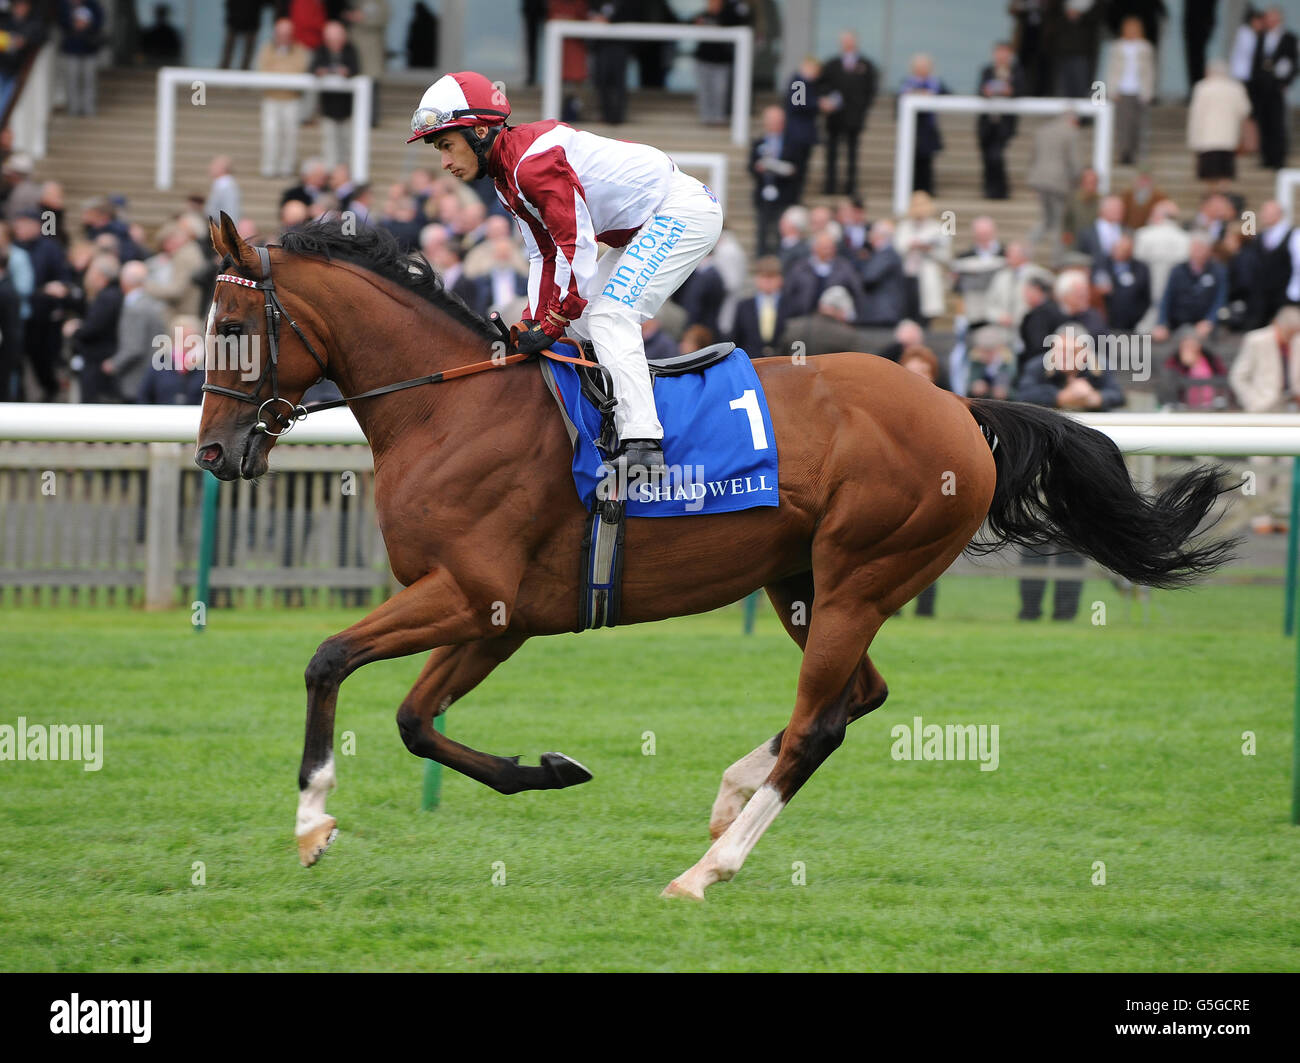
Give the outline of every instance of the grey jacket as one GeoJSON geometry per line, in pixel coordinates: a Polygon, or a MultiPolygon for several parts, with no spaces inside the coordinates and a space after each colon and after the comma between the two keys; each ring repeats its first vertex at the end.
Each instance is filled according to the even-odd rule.
{"type": "Polygon", "coordinates": [[[118,339],[116,353],[108,360],[112,366],[119,396],[126,402],[135,402],[143,379],[150,369],[151,357],[157,346],[158,337],[167,333],[167,310],[163,303],[148,294],[142,289],[137,289],[124,300],[118,324],[118,339]]]}

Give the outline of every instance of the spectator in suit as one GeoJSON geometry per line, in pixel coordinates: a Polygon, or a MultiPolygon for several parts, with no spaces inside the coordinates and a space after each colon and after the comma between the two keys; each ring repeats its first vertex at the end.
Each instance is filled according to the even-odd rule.
{"type": "Polygon", "coordinates": [[[734,342],[752,358],[769,357],[784,353],[778,347],[777,342],[784,330],[788,315],[782,291],[784,283],[779,259],[773,256],[766,256],[756,261],[754,280],[755,294],[739,302],[736,308],[732,332],[734,342]]]}
{"type": "Polygon", "coordinates": [[[1007,11],[1015,20],[1015,44],[1019,64],[1026,76],[1026,94],[1032,96],[1045,96],[1051,94],[1051,79],[1048,62],[1050,58],[1045,45],[1045,29],[1049,19],[1052,0],[1011,0],[1007,11]]]}
{"type": "Polygon", "coordinates": [[[1164,342],[1174,330],[1185,324],[1193,324],[1203,340],[1211,333],[1227,300],[1227,275],[1224,267],[1212,259],[1210,241],[1204,233],[1195,233],[1191,236],[1189,258],[1171,271],[1160,306],[1157,326],[1151,331],[1155,342],[1164,342]]]}
{"type": "Polygon", "coordinates": [[[908,279],[908,310],[906,316],[925,324],[932,318],[944,314],[946,307],[945,293],[948,264],[951,258],[951,235],[937,217],[937,209],[930,194],[918,190],[911,196],[907,214],[898,224],[895,233],[895,247],[903,257],[905,275],[908,279]]]}
{"type": "Polygon", "coordinates": [[[1275,412],[1284,409],[1288,400],[1300,394],[1300,308],[1288,305],[1279,311],[1271,324],[1246,334],[1229,373],[1229,383],[1238,403],[1244,411],[1252,413],[1275,412]]]}
{"type": "Polygon", "coordinates": [[[1208,65],[1206,77],[1194,87],[1188,112],[1187,127],[1188,148],[1196,155],[1196,174],[1211,190],[1219,188],[1236,177],[1236,152],[1241,139],[1242,125],[1251,113],[1251,105],[1245,89],[1229,75],[1226,64],[1221,60],[1212,60],[1208,65]]]}
{"type": "Polygon", "coordinates": [[[1041,357],[1045,349],[1044,341],[1053,332],[1061,318],[1060,312],[1053,299],[1054,278],[1049,274],[1033,274],[1027,278],[1023,286],[1022,296],[1026,309],[1019,328],[1020,348],[1017,357],[1017,375],[1022,374],[1028,361],[1036,357],[1041,357]]]}
{"type": "Polygon", "coordinates": [[[313,157],[304,160],[299,170],[299,182],[283,191],[280,198],[280,206],[291,200],[296,200],[311,208],[328,190],[328,177],[329,169],[322,158],[313,157]]]}
{"type": "Polygon", "coordinates": [[[1054,264],[1059,260],[1062,250],[1062,233],[1065,222],[1066,200],[1079,175],[1078,118],[1071,112],[1067,112],[1039,126],[1034,135],[1026,183],[1038,194],[1042,211],[1042,219],[1029,236],[1030,244],[1036,246],[1045,236],[1051,249],[1049,260],[1054,264]]]}
{"type": "Polygon", "coordinates": [[[1064,0],[1051,11],[1048,31],[1049,45],[1056,71],[1056,96],[1081,98],[1090,95],[1100,44],[1102,0],[1064,0]]]}
{"type": "MultiPolygon", "coordinates": [[[[590,50],[593,59],[592,80],[600,103],[603,121],[609,124],[622,124],[626,117],[627,95],[626,80],[632,43],[622,40],[600,39],[592,43],[590,50]]],[[[612,23],[634,21],[639,18],[638,5],[630,0],[603,0],[592,4],[591,17],[593,21],[612,23]]]]}
{"type": "Polygon", "coordinates": [[[784,289],[788,313],[792,318],[810,314],[815,310],[819,297],[827,288],[837,286],[846,290],[853,299],[853,309],[860,309],[864,306],[865,294],[861,279],[851,265],[836,253],[837,243],[835,235],[829,231],[823,231],[814,238],[810,255],[793,266],[786,278],[784,289]]]}
{"type": "Polygon", "coordinates": [[[1122,223],[1126,229],[1135,231],[1148,223],[1151,211],[1155,204],[1165,197],[1163,190],[1156,186],[1152,174],[1147,171],[1141,171],[1135,177],[1133,183],[1121,196],[1124,206],[1122,223]]]}
{"type": "Polygon", "coordinates": [[[1206,49],[1214,28],[1218,0],[1184,0],[1182,26],[1186,67],[1188,74],[1188,90],[1189,96],[1193,85],[1204,77],[1206,49]]]}
{"type": "MultiPolygon", "coordinates": [[[[1066,322],[1048,338],[1048,350],[1041,356],[1027,360],[1017,385],[1017,400],[1064,410],[1085,411],[1104,411],[1123,405],[1124,393],[1112,369],[1097,365],[1088,357],[1095,352],[1092,339],[1097,335],[1080,322],[1066,322]]],[[[1067,621],[1076,617],[1082,584],[1077,580],[1057,580],[1053,592],[1053,620],[1067,621]]],[[[1018,619],[1035,620],[1041,616],[1046,580],[1020,580],[1021,607],[1018,619]]],[[[1022,548],[1022,562],[1027,565],[1047,565],[1047,556],[1055,556],[1057,565],[1063,567],[1082,567],[1083,559],[1076,553],[1048,548],[1040,549],[1022,548]]]]}
{"type": "Polygon", "coordinates": [[[1248,329],[1258,328],[1271,321],[1276,313],[1287,301],[1287,290],[1295,271],[1292,253],[1292,234],[1296,231],[1285,218],[1281,204],[1274,199],[1261,204],[1257,214],[1258,235],[1252,240],[1244,241],[1238,255],[1238,273],[1248,278],[1244,295],[1246,307],[1245,324],[1248,329]]]}
{"type": "Polygon", "coordinates": [[[164,349],[170,357],[163,359],[152,358],[142,378],[137,401],[143,404],[174,405],[201,405],[203,398],[205,356],[203,323],[195,315],[183,314],[172,318],[166,332],[168,346],[164,349]]]}
{"type": "Polygon", "coordinates": [[[1102,200],[1097,218],[1092,225],[1076,234],[1075,249],[1079,254],[1088,256],[1096,265],[1108,258],[1117,242],[1124,233],[1123,219],[1124,209],[1123,199],[1115,195],[1108,195],[1102,200]]]}
{"type": "Polygon", "coordinates": [[[649,318],[642,322],[641,327],[642,337],[647,360],[651,362],[669,359],[679,353],[678,344],[669,332],[664,329],[657,318],[649,318]]]}
{"type": "Polygon", "coordinates": [[[840,254],[851,262],[860,271],[872,252],[872,246],[870,241],[871,223],[868,219],[864,200],[858,196],[843,198],[837,205],[835,218],[840,228],[840,254]]]}
{"type": "MultiPolygon", "coordinates": [[[[1162,301],[1169,277],[1174,267],[1188,258],[1190,247],[1190,236],[1177,222],[1178,208],[1172,201],[1162,200],[1153,206],[1149,222],[1134,235],[1134,257],[1149,267],[1153,304],[1158,307],[1162,301]]],[[[1150,313],[1140,326],[1144,331],[1154,325],[1154,313],[1150,313]]]]}
{"type": "MultiPolygon", "coordinates": [[[[730,120],[730,95],[734,57],[734,45],[729,41],[699,41],[695,50],[697,85],[697,98],[700,122],[707,126],[726,126],[730,120]]],[[[730,27],[747,25],[751,17],[748,4],[737,0],[706,0],[706,9],[694,19],[696,25],[730,27]]]]}
{"type": "Polygon", "coordinates": [[[473,279],[465,274],[459,250],[445,226],[439,223],[431,223],[422,228],[420,241],[421,251],[427,260],[441,276],[443,286],[480,314],[484,313],[490,296],[482,277],[473,279]]]}
{"type": "Polygon", "coordinates": [[[808,56],[802,62],[787,87],[785,105],[785,135],[789,157],[796,167],[796,180],[793,192],[794,202],[801,202],[811,152],[818,139],[818,121],[822,88],[820,63],[808,56]]]}
{"type": "Polygon", "coordinates": [[[783,351],[800,351],[808,356],[837,352],[864,352],[866,348],[866,336],[848,323],[853,319],[855,301],[849,291],[836,284],[825,289],[817,299],[815,311],[789,320],[783,333],[780,346],[783,351]]]}
{"type": "Polygon", "coordinates": [[[1137,331],[1139,322],[1145,317],[1152,304],[1150,272],[1147,266],[1133,257],[1133,237],[1124,233],[1116,241],[1110,254],[1102,259],[1094,269],[1094,285],[1104,298],[1109,329],[1113,333],[1129,333],[1137,331]]]}
{"type": "Polygon", "coordinates": [[[1073,323],[1090,336],[1100,336],[1107,332],[1106,323],[1100,312],[1092,306],[1092,291],[1089,274],[1082,269],[1068,269],[1061,272],[1052,285],[1052,298],[1028,314],[1022,326],[1022,338],[1026,341],[1019,360],[1020,379],[1024,378],[1025,370],[1035,361],[1042,362],[1043,356],[1050,346],[1049,339],[1065,323],[1073,323]]]}
{"type": "Polygon", "coordinates": [[[520,320],[526,311],[526,299],[528,292],[528,274],[518,268],[518,250],[509,237],[500,235],[484,242],[489,249],[490,263],[482,279],[482,290],[484,294],[485,314],[495,310],[508,322],[520,320]]]}
{"type": "Polygon", "coordinates": [[[971,331],[954,348],[950,356],[950,377],[953,391],[959,395],[982,398],[1008,399],[1015,380],[1015,360],[1009,345],[1009,334],[999,326],[985,325],[971,331]]]}
{"type": "Polygon", "coordinates": [[[672,300],[685,310],[687,327],[694,325],[702,325],[715,336],[719,334],[722,305],[726,299],[726,285],[721,272],[713,261],[711,256],[707,256],[672,296],[672,300]]]}
{"type": "Polygon", "coordinates": [[[894,227],[891,221],[881,220],[873,225],[870,234],[872,253],[862,266],[860,273],[864,294],[860,311],[856,316],[857,323],[866,326],[894,326],[905,316],[907,295],[902,260],[893,245],[894,227]]]}
{"type": "Polygon", "coordinates": [[[1087,166],[1078,172],[1077,178],[1066,199],[1064,218],[1064,237],[1067,244],[1072,243],[1076,233],[1089,226],[1096,220],[1102,197],[1099,187],[1099,176],[1092,167],[1087,166]]]}
{"type": "MultiPolygon", "coordinates": [[[[933,159],[943,148],[943,142],[935,114],[931,112],[919,112],[916,117],[913,189],[935,194],[933,159]]],[[[934,74],[933,61],[927,54],[916,54],[911,59],[909,76],[902,81],[899,96],[910,93],[928,95],[948,94],[947,86],[934,74]]]]}
{"type": "MultiPolygon", "coordinates": [[[[1028,309],[1024,299],[1024,286],[1029,276],[1047,272],[1030,260],[1027,245],[1021,241],[1011,241],[1006,247],[1004,264],[994,273],[985,298],[985,316],[989,322],[1008,329],[1017,334],[1021,323],[1028,309]]],[[[1051,277],[1048,273],[1050,287],[1051,277]]]]}
{"type": "MultiPolygon", "coordinates": [[[[327,167],[333,167],[344,159],[349,138],[353,107],[353,95],[346,92],[321,92],[319,99],[322,153],[327,167]]],[[[357,49],[347,38],[347,30],[341,22],[331,21],[324,26],[322,42],[313,55],[311,65],[313,71],[319,78],[329,75],[350,78],[360,71],[357,49]]]]}
{"type": "Polygon", "coordinates": [[[1006,265],[1003,246],[998,238],[996,223],[991,217],[982,214],[971,222],[972,246],[953,262],[953,270],[956,275],[955,289],[962,298],[962,314],[973,328],[988,321],[987,295],[995,274],[1006,265]]]}
{"type": "Polygon", "coordinates": [[[1298,53],[1296,36],[1285,28],[1282,11],[1277,5],[1265,11],[1263,32],[1259,36],[1252,67],[1252,85],[1259,130],[1261,165],[1274,170],[1284,168],[1289,150],[1289,136],[1286,100],[1287,91],[1297,72],[1298,53]]]}
{"type": "Polygon", "coordinates": [[[231,67],[236,46],[242,49],[241,69],[248,71],[261,19],[263,0],[225,0],[225,33],[219,67],[226,69],[231,67]]]}
{"type": "Polygon", "coordinates": [[[105,396],[102,363],[117,352],[118,328],[123,296],[117,281],[120,267],[117,259],[105,252],[95,254],[85,272],[84,283],[86,305],[83,317],[67,318],[62,327],[63,336],[71,341],[73,352],[71,367],[78,377],[80,390],[80,401],[88,403],[101,402],[105,396]]]}
{"type": "Polygon", "coordinates": [[[840,188],[838,160],[841,147],[846,154],[846,167],[843,191],[852,197],[857,188],[857,160],[859,140],[877,92],[878,74],[875,65],[859,52],[856,34],[847,29],[839,34],[839,53],[822,65],[820,106],[826,116],[827,146],[825,194],[834,195],[840,188]]]}
{"type": "Polygon", "coordinates": [[[13,245],[23,250],[29,258],[32,272],[32,290],[24,327],[24,345],[28,360],[41,391],[42,401],[53,401],[58,392],[57,366],[61,348],[61,319],[64,299],[68,293],[66,283],[71,276],[66,253],[56,237],[44,234],[40,213],[34,208],[19,213],[12,223],[13,245]]]}
{"type": "Polygon", "coordinates": [[[145,287],[149,295],[165,304],[170,315],[195,314],[199,312],[200,286],[195,278],[204,268],[204,257],[189,226],[188,216],[184,215],[163,228],[157,236],[161,251],[146,261],[150,275],[145,287]]]}
{"type": "MultiPolygon", "coordinates": [[[[924,331],[918,323],[910,319],[904,318],[895,326],[892,342],[881,348],[876,353],[880,356],[896,362],[901,362],[902,355],[912,347],[926,344],[924,331]]],[[[935,368],[939,375],[936,379],[943,378],[936,357],[935,368]]]]}
{"type": "Polygon", "coordinates": [[[1155,55],[1152,43],[1143,36],[1143,25],[1139,18],[1131,16],[1123,20],[1121,38],[1112,44],[1106,79],[1107,92],[1115,104],[1115,147],[1122,165],[1133,165],[1141,158],[1147,111],[1155,93],[1156,76],[1155,55]]]}
{"type": "Polygon", "coordinates": [[[785,110],[775,105],[763,109],[763,134],[751,146],[749,170],[754,180],[754,201],[758,219],[757,253],[761,256],[771,252],[774,231],[783,211],[795,203],[795,195],[800,182],[796,161],[801,149],[785,135],[785,110]]]}
{"type": "Polygon", "coordinates": [[[1161,397],[1162,405],[1174,404],[1193,410],[1224,409],[1228,400],[1221,392],[1227,370],[1217,355],[1205,346],[1193,327],[1184,325],[1177,335],[1177,350],[1162,364],[1161,397]]]}
{"type": "Polygon", "coordinates": [[[15,152],[6,157],[0,170],[3,177],[4,217],[11,222],[20,212],[40,207],[41,187],[33,178],[35,164],[30,155],[22,152],[15,152]]]}
{"type": "Polygon", "coordinates": [[[101,45],[104,16],[99,0],[61,0],[59,7],[59,22],[61,33],[60,51],[65,69],[69,115],[93,116],[96,111],[96,96],[98,52],[101,45]]]}
{"type": "Polygon", "coordinates": [[[359,60],[359,72],[372,77],[371,120],[372,129],[378,125],[380,117],[380,95],[382,87],[382,78],[387,66],[386,30],[390,17],[389,0],[362,0],[344,12],[342,17],[351,21],[353,37],[359,60]]]}
{"type": "MultiPolygon", "coordinates": [[[[980,146],[983,170],[983,196],[987,199],[1006,199],[1010,197],[1010,187],[1005,164],[1005,149],[1018,129],[1018,117],[1013,114],[981,114],[977,120],[977,138],[980,146]]],[[[992,63],[984,67],[980,75],[978,94],[987,99],[1007,99],[1024,95],[1025,79],[1009,42],[1000,42],[994,46],[992,63]]]]}
{"type": "Polygon", "coordinates": [[[806,257],[810,251],[809,233],[810,213],[806,208],[800,205],[794,205],[786,208],[781,214],[778,226],[778,244],[776,252],[781,262],[783,273],[788,273],[796,262],[806,257]]]}
{"type": "Polygon", "coordinates": [[[123,300],[119,322],[116,352],[101,363],[101,370],[111,379],[113,388],[119,400],[125,402],[137,402],[141,385],[150,366],[150,358],[155,349],[155,338],[166,333],[167,314],[164,305],[145,291],[149,271],[143,262],[133,261],[123,265],[119,274],[123,300]]]}
{"type": "MultiPolygon", "coordinates": [[[[268,178],[287,178],[293,174],[296,163],[302,91],[290,89],[268,89],[263,92],[261,107],[261,130],[262,134],[261,175],[268,178]]],[[[313,54],[293,39],[293,24],[288,18],[280,18],[274,23],[272,39],[262,46],[257,58],[257,70],[266,73],[306,74],[313,54]]]]}
{"type": "Polygon", "coordinates": [[[218,221],[223,211],[233,219],[241,218],[241,194],[237,180],[233,174],[233,166],[230,156],[222,154],[214,157],[209,164],[210,189],[205,205],[206,216],[218,221]]]}

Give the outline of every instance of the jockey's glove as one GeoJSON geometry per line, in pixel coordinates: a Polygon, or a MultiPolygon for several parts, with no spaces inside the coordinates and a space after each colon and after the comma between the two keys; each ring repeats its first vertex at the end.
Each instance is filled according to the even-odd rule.
{"type": "Polygon", "coordinates": [[[516,342],[516,350],[522,354],[536,354],[550,347],[556,340],[544,330],[541,324],[534,323],[526,330],[519,333],[516,342]]]}

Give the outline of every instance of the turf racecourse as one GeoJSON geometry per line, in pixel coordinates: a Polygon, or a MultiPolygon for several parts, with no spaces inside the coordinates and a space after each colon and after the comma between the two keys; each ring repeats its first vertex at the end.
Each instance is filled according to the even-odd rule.
{"type": "Polygon", "coordinates": [[[592,768],[595,781],[572,790],[503,797],[449,772],[439,812],[419,812],[421,766],[400,743],[393,716],[422,659],[373,664],[348,680],[339,699],[338,732],[355,734],[355,755],[339,757],[340,788],[329,803],[343,833],[315,870],[298,867],[292,835],[303,718],[302,671],[316,644],[359,613],[286,610],[215,613],[204,636],[189,631],[186,614],[24,608],[0,610],[0,723],[103,723],[103,770],[67,763],[0,762],[0,970],[213,970],[1295,970],[1300,968],[1300,829],[1288,825],[1292,647],[1280,635],[1280,591],[1264,587],[1220,587],[1155,595],[1156,614],[1145,624],[1107,583],[1089,583],[1075,624],[1017,624],[1014,582],[948,578],[939,585],[938,620],[892,619],[872,651],[892,690],[888,704],[850,729],[847,741],[775,823],[735,881],[712,888],[704,905],[659,900],[658,891],[705,850],[708,814],[723,767],[781,727],[790,709],[799,655],[765,605],[754,637],[742,638],[738,608],[641,628],[533,641],[450,714],[450,734],[477,748],[528,758],[558,748],[592,768]],[[920,715],[926,723],[998,724],[1000,764],[894,761],[890,728],[920,715]],[[1107,625],[1092,626],[1086,606],[1106,601],[1107,625]],[[1257,755],[1242,755],[1242,732],[1255,732],[1257,755]]]}

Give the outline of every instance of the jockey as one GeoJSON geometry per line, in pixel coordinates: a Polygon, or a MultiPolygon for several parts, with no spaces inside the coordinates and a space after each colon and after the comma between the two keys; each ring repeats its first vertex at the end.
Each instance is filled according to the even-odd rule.
{"type": "Polygon", "coordinates": [[[591,345],[599,362],[609,371],[617,403],[614,413],[625,468],[653,477],[664,473],[661,424],[658,420],[640,326],[653,316],[716,244],[723,222],[716,196],[699,181],[679,171],[668,156],[652,146],[604,138],[553,120],[509,126],[510,106],[503,92],[478,72],[447,73],[428,88],[414,114],[408,144],[420,139],[440,150],[443,168],[467,182],[491,175],[500,201],[515,216],[529,255],[528,317],[521,322],[517,350],[529,354],[543,350],[567,331],[591,345]],[[611,248],[597,258],[597,240],[611,248]]]}

